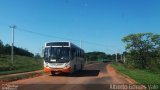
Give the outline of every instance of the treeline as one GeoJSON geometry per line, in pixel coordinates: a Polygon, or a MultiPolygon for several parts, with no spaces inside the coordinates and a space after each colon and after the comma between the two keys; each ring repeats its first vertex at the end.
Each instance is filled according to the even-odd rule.
{"type": "Polygon", "coordinates": [[[160,34],[146,33],[140,33],[136,34],[131,34],[127,36],[122,39],[123,42],[126,43],[126,54],[125,52],[126,57],[126,61],[125,63],[128,67],[133,68],[148,69],[156,71],[160,71],[160,34]]]}
{"type": "MultiPolygon", "coordinates": [[[[99,59],[104,59],[111,60],[115,60],[116,54],[107,54],[103,52],[99,52],[95,51],[96,52],[91,52],[85,53],[85,56],[87,60],[92,61],[97,61],[99,59]]],[[[119,57],[117,58],[120,58],[120,54],[116,55],[119,57]]]]}
{"type": "MultiPolygon", "coordinates": [[[[17,55],[26,56],[33,57],[34,55],[34,54],[25,49],[14,46],[14,54],[17,55]]],[[[4,54],[5,55],[10,55],[11,53],[11,46],[8,44],[4,45],[2,41],[0,39],[0,55],[4,54]]]]}

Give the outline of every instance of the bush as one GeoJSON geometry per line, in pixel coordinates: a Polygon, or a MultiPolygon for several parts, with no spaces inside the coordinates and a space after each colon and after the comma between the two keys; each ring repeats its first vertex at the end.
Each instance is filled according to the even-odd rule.
{"type": "Polygon", "coordinates": [[[12,65],[10,58],[11,57],[7,55],[3,55],[3,58],[0,58],[0,74],[2,74],[6,72],[8,73],[9,72],[13,73],[16,72],[23,72],[27,71],[38,70],[43,68],[43,63],[42,59],[38,59],[31,57],[21,56],[17,56],[17,54],[14,58],[14,62],[12,65]]]}
{"type": "MultiPolygon", "coordinates": [[[[32,57],[34,56],[33,53],[32,53],[25,49],[14,46],[14,51],[15,55],[27,56],[32,57]]],[[[11,52],[11,46],[9,44],[3,45],[3,43],[0,39],[0,54],[2,54],[9,55],[11,52]]]]}
{"type": "Polygon", "coordinates": [[[158,71],[160,70],[160,59],[159,61],[160,57],[160,34],[146,33],[140,33],[136,34],[132,34],[128,35],[121,40],[127,44],[126,47],[127,53],[126,62],[129,68],[133,68],[133,67],[141,69],[145,69],[149,70],[158,71]]]}

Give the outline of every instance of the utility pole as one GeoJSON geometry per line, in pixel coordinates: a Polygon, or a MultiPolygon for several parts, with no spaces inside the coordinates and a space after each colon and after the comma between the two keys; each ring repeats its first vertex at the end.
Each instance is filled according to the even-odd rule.
{"type": "Polygon", "coordinates": [[[121,61],[123,61],[123,54],[121,54],[121,61]]]}
{"type": "Polygon", "coordinates": [[[12,28],[12,42],[11,55],[11,61],[13,65],[14,56],[13,58],[14,52],[14,30],[17,28],[15,27],[17,26],[13,25],[8,27],[12,28]]]}
{"type": "Polygon", "coordinates": [[[117,55],[117,51],[116,54],[116,62],[118,62],[117,58],[118,56],[117,55]]]}
{"type": "Polygon", "coordinates": [[[44,49],[42,45],[41,56],[42,57],[44,57],[44,49]]]}
{"type": "Polygon", "coordinates": [[[124,64],[126,60],[125,55],[124,53],[123,58],[124,64]]]}

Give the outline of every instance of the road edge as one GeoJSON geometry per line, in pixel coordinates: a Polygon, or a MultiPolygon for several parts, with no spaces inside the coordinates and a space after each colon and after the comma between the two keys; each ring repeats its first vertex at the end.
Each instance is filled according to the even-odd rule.
{"type": "Polygon", "coordinates": [[[130,77],[120,72],[113,67],[109,64],[108,67],[112,68],[114,71],[124,77],[125,77],[125,79],[133,84],[137,84],[139,83],[130,77]]]}
{"type": "MultiPolygon", "coordinates": [[[[114,71],[124,77],[127,81],[132,83],[133,84],[139,84],[139,83],[130,77],[120,72],[113,67],[109,64],[108,67],[112,68],[113,70],[114,68],[114,71]]],[[[147,90],[145,88],[147,87],[145,85],[141,85],[141,88],[142,86],[144,90],[147,90]]]]}
{"type": "Polygon", "coordinates": [[[37,70],[39,71],[27,72],[21,73],[8,75],[4,75],[0,77],[0,83],[4,83],[18,80],[30,78],[39,76],[44,74],[45,73],[41,70],[37,70]]]}

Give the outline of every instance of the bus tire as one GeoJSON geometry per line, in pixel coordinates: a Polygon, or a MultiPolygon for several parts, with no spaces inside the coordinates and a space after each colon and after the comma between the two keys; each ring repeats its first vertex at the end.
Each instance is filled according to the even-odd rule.
{"type": "Polygon", "coordinates": [[[51,71],[51,74],[52,76],[56,74],[55,73],[54,71],[51,71]]]}

